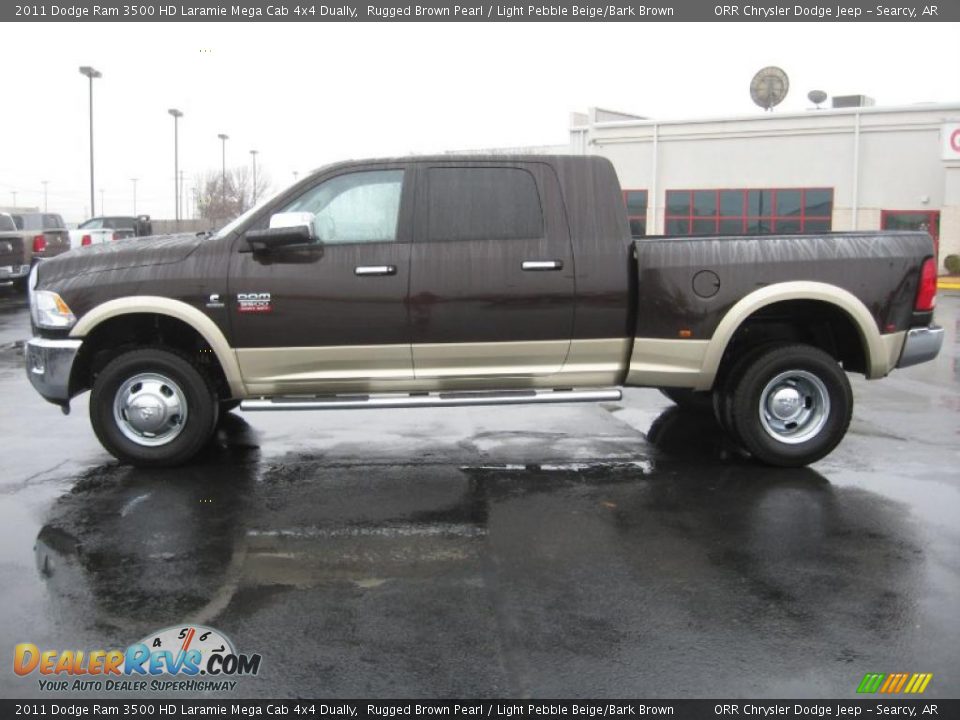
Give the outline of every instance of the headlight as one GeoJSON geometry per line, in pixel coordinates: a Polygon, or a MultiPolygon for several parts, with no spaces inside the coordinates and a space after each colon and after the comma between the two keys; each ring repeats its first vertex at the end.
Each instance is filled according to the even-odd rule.
{"type": "Polygon", "coordinates": [[[34,324],[38,327],[48,329],[59,329],[68,328],[75,324],[76,318],[69,307],[57,293],[49,291],[38,291],[31,292],[31,313],[34,324]]]}

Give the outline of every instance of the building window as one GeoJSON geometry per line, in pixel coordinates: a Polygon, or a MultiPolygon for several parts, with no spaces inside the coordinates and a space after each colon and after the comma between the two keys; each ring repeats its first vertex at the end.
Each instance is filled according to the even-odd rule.
{"type": "Polygon", "coordinates": [[[828,232],[831,228],[833,205],[833,190],[822,188],[785,188],[777,189],[670,190],[666,194],[665,234],[672,235],[790,234],[828,232]]]}
{"type": "Polygon", "coordinates": [[[646,233],[647,190],[623,190],[623,197],[626,208],[631,234],[635,238],[644,237],[646,233]]]}

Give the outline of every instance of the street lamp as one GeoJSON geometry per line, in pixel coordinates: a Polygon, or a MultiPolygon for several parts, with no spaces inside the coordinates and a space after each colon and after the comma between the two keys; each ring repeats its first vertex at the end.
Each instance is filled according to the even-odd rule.
{"type": "MultiPolygon", "coordinates": [[[[102,77],[102,73],[89,66],[80,66],[79,72],[89,78],[89,130],[90,140],[89,144],[90,150],[90,201],[91,209],[93,209],[95,204],[94,187],[94,145],[93,122],[93,79],[102,77]]],[[[93,214],[96,214],[94,210],[93,214]]]]}
{"type": "Polygon", "coordinates": [[[136,216],[137,212],[136,208],[137,206],[137,184],[138,178],[131,178],[132,185],[133,189],[133,215],[136,216]]]}
{"type": "Polygon", "coordinates": [[[255,150],[249,150],[252,157],[253,169],[253,178],[252,201],[252,205],[256,205],[257,193],[257,174],[256,157],[259,151],[255,150]]]}
{"type": "Polygon", "coordinates": [[[41,182],[43,186],[44,190],[43,189],[44,197],[44,212],[47,212],[48,208],[47,206],[48,186],[48,180],[42,180],[41,182]]]}
{"type": "Polygon", "coordinates": [[[222,142],[222,188],[221,186],[222,194],[222,211],[226,216],[226,185],[225,162],[225,144],[229,136],[221,132],[218,137],[222,142]]]}
{"type": "Polygon", "coordinates": [[[174,127],[175,131],[174,136],[175,141],[174,152],[174,162],[175,170],[174,175],[175,197],[175,219],[177,228],[179,231],[180,209],[179,170],[178,165],[178,119],[184,115],[180,110],[172,108],[167,111],[174,119],[174,127]]]}

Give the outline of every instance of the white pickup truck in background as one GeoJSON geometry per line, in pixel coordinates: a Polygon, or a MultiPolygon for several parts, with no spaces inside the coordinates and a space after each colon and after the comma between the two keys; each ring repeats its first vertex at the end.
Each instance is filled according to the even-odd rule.
{"type": "Polygon", "coordinates": [[[70,231],[71,248],[75,248],[103,243],[124,238],[152,235],[150,216],[141,215],[139,216],[112,216],[94,217],[84,222],[76,229],[70,231]]]}

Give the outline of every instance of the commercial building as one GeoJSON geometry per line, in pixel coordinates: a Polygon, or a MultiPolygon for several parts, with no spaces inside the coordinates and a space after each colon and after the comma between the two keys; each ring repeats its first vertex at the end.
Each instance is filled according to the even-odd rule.
{"type": "Polygon", "coordinates": [[[790,233],[886,229],[927,229],[939,244],[940,270],[945,255],[960,252],[960,107],[959,103],[888,107],[860,107],[806,111],[799,113],[770,112],[741,117],[660,121],[596,108],[572,117],[569,151],[607,156],[618,170],[634,234],[790,233]]]}

